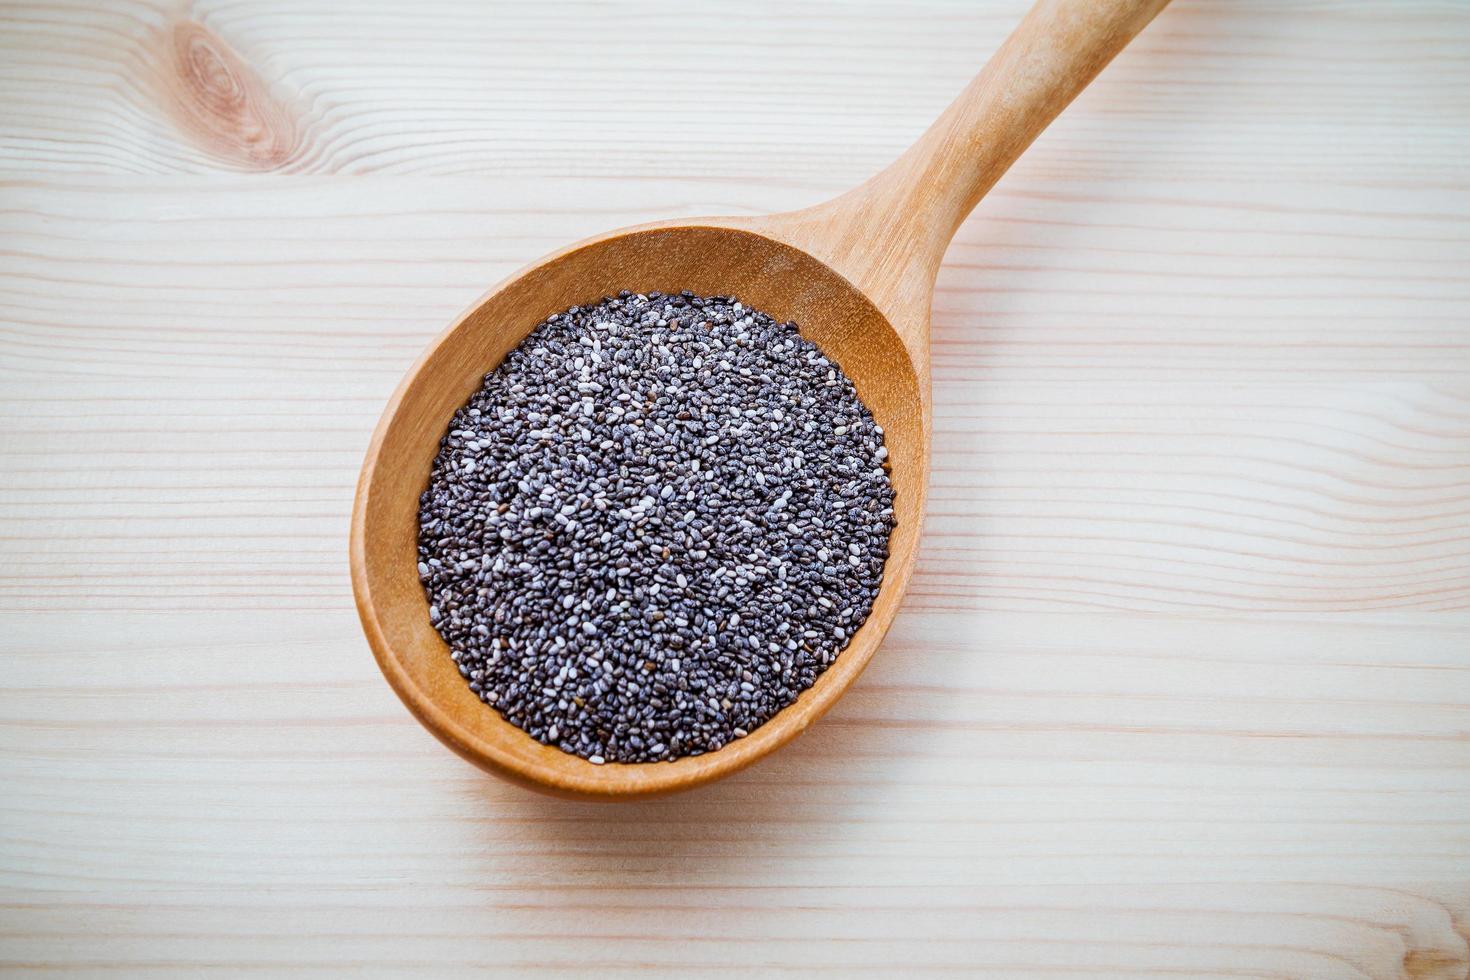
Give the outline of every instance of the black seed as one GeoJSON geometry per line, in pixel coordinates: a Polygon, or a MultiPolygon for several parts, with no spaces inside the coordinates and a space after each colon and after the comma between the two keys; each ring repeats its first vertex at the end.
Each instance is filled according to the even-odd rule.
{"type": "Polygon", "coordinates": [[[646,762],[703,754],[745,735],[790,703],[830,665],[869,614],[881,580],[894,513],[883,435],[844,374],[795,328],[723,297],[623,293],[549,318],[508,355],[449,424],[420,503],[419,570],[437,628],[473,692],[535,738],[597,762],[646,762]]]}

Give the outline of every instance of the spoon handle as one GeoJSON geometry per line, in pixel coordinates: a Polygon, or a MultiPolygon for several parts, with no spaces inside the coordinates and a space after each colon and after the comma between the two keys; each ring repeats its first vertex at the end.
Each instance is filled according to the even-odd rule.
{"type": "Polygon", "coordinates": [[[869,184],[873,205],[883,200],[943,238],[940,251],[971,210],[1017,158],[1123,48],[1153,19],[1169,0],[1039,0],[988,63],[913,146],[869,184]]]}
{"type": "Polygon", "coordinates": [[[1169,1],[1165,0],[1039,0],[986,65],[917,142],[885,170],[844,195],[805,211],[773,216],[789,239],[819,255],[877,302],[914,351],[927,342],[912,312],[927,312],[934,276],[948,244],[961,222],[1029,144],[1169,1]]]}

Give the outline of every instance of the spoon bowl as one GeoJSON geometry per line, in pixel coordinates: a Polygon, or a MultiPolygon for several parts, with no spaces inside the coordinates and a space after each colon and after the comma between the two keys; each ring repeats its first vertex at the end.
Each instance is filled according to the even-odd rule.
{"type": "Polygon", "coordinates": [[[546,258],[491,290],[429,348],[393,398],[368,455],[353,525],[353,567],[360,612],[380,668],[405,703],[432,732],[465,758],[525,784],[569,794],[600,796],[643,795],[679,789],[736,771],[795,737],[831,705],[868,662],[896,613],[916,556],[927,469],[927,405],[913,361],[897,333],[861,291],[806,253],[754,231],[702,223],[649,226],[594,238],[546,258]],[[589,303],[622,290],[735,295],[752,307],[795,323],[849,374],[886,435],[895,494],[895,524],[882,589],[869,616],[842,654],[794,704],[760,727],[718,751],[665,763],[597,765],[532,739],[471,693],[428,616],[428,604],[417,573],[418,505],[441,439],[452,417],[505,355],[545,318],[578,301],[589,303]]]}
{"type": "Polygon", "coordinates": [[[740,770],[799,735],[836,702],[869,662],[896,614],[915,565],[926,496],[930,437],[928,315],[934,278],[947,243],[966,214],[1037,134],[1167,0],[1041,0],[978,77],[919,141],[889,168],[846,195],[804,211],[751,218],[716,218],[645,225],[597,236],[545,257],[494,287],[431,344],[392,396],[372,440],[359,481],[351,529],[351,572],[359,614],[380,669],[412,713],[451,749],[487,770],[540,790],[572,796],[623,799],[687,789],[740,770]],[[711,753],[664,762],[600,765],[539,743],[472,693],[431,622],[417,570],[418,506],[440,443],[452,417],[508,352],[548,315],[624,291],[729,295],[782,321],[791,321],[848,375],[885,433],[896,512],[881,588],[869,616],[829,668],[796,701],[747,735],[711,753]]]}

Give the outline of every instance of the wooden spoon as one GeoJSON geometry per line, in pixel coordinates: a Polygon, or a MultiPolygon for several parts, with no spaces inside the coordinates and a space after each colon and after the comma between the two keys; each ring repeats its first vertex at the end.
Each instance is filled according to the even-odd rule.
{"type": "Polygon", "coordinates": [[[926,494],[931,424],[928,324],[933,285],[942,256],[959,224],[1022,151],[1168,0],[1040,0],[981,72],[917,143],[886,170],[835,200],[805,210],[752,218],[717,218],[656,223],[600,235],[549,255],[493,288],[427,349],[394,393],[371,441],[358,486],[351,530],[351,573],[361,621],[382,671],[412,713],[450,748],[488,770],[541,790],[584,797],[629,798],[686,789],[734,773],[791,740],[831,707],[867,664],[895,616],[914,567],[926,494]],[[547,315],[624,290],[731,294],[780,320],[792,320],[847,372],[887,435],[897,522],[879,596],[867,620],[832,666],[795,702],[756,730],[712,753],[671,762],[597,765],[537,742],[480,701],[460,675],[431,623],[416,567],[417,505],[448,422],[505,354],[547,315]]]}

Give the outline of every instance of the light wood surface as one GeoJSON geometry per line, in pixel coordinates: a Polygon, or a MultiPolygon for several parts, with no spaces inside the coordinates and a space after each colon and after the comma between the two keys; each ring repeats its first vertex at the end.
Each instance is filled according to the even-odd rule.
{"type": "Polygon", "coordinates": [[[1470,6],[1459,3],[1176,1],[1034,146],[961,229],[939,277],[933,317],[933,469],[921,556],[904,606],[868,672],[813,731],[753,769],[695,793],[620,807],[549,800],[491,779],[445,752],[402,708],[375,668],[353,613],[344,555],[353,482],[376,415],[408,363],[486,285],[566,240],[656,217],[798,209],[863,180],[914,139],[1017,20],[1025,2],[816,5],[344,5],[199,2],[187,10],[139,3],[5,4],[0,21],[0,962],[9,973],[402,973],[415,967],[524,973],[1073,976],[1465,977],[1470,911],[1470,203],[1470,6]]]}
{"type": "Polygon", "coordinates": [[[889,167],[846,194],[809,208],[775,214],[657,222],[599,234],[551,253],[494,286],[426,349],[392,395],[367,450],[354,503],[349,546],[354,595],[366,636],[385,677],[414,715],[452,750],[488,771],[557,795],[622,801],[695,788],[740,771],[804,733],[859,677],[892,624],[916,565],[930,462],[930,312],[937,269],[956,229],[994,181],[1168,0],[1038,0],[982,70],[918,141],[889,167]],[[733,295],[782,322],[793,322],[843,369],[882,428],[894,498],[894,524],[878,599],[835,663],[792,703],[751,733],[712,752],[653,764],[594,763],[540,742],[487,707],[469,690],[432,622],[418,571],[419,507],[434,458],[452,418],[495,366],[537,325],[564,308],[623,292],[733,295]]]}

